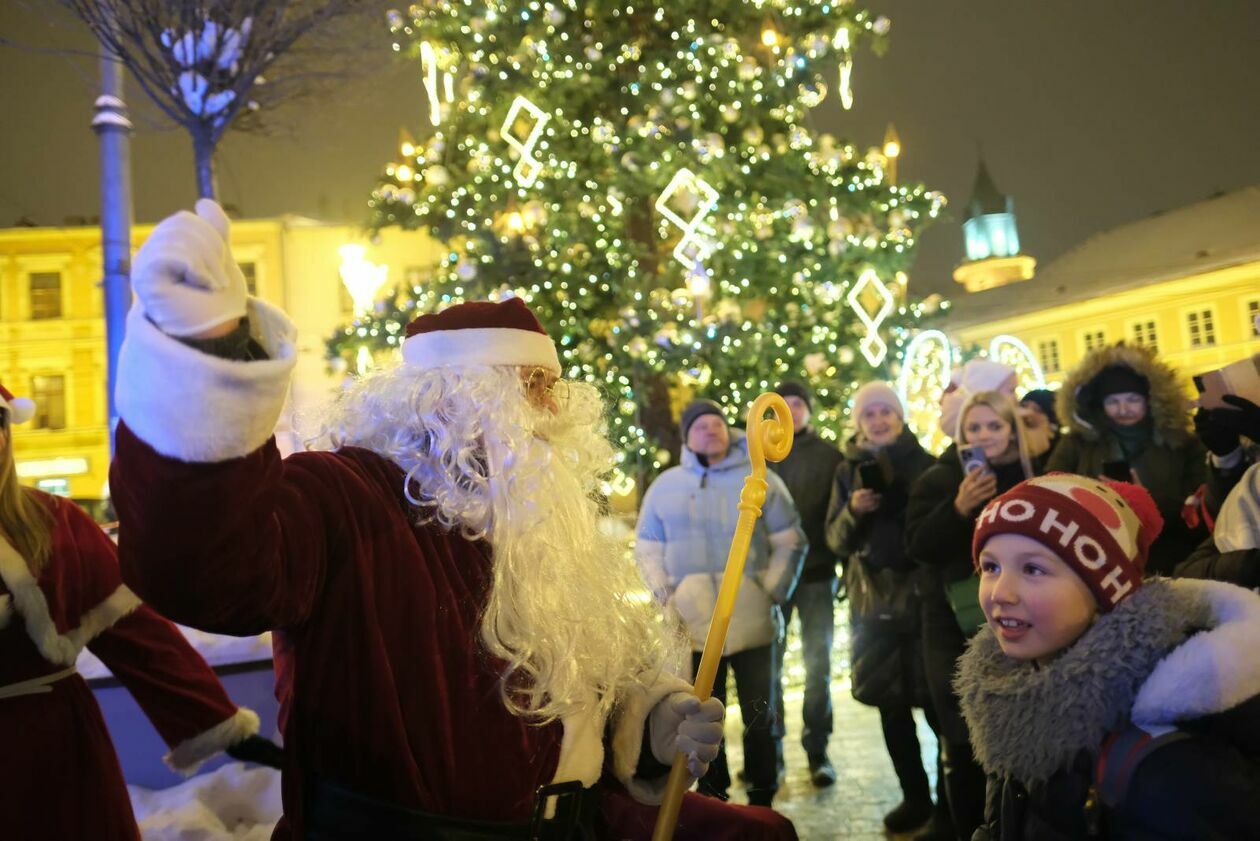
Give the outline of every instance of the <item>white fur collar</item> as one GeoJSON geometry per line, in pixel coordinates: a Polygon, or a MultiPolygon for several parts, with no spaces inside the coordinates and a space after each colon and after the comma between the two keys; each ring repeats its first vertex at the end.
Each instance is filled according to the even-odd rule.
{"type": "Polygon", "coordinates": [[[1228,583],[1179,578],[1173,585],[1207,602],[1214,621],[1209,630],[1192,636],[1167,655],[1155,668],[1140,688],[1132,710],[1132,720],[1139,724],[1169,724],[1227,710],[1260,693],[1260,597],[1257,593],[1228,583]]]}
{"type": "Polygon", "coordinates": [[[0,577],[12,596],[0,599],[0,627],[5,627],[14,612],[22,616],[28,634],[44,658],[55,665],[73,666],[82,648],[100,633],[137,608],[142,603],[125,585],[121,585],[102,602],[89,610],[80,617],[78,626],[63,635],[58,632],[50,614],[47,601],[35,578],[31,574],[25,560],[8,541],[0,536],[0,577]]]}

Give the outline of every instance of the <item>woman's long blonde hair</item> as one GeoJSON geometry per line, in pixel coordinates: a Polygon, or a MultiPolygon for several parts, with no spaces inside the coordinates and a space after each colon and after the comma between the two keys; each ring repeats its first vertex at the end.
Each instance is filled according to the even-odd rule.
{"type": "Polygon", "coordinates": [[[1014,434],[1020,463],[1026,478],[1033,478],[1035,474],[1031,462],[1031,458],[1027,440],[1027,433],[1014,398],[1003,392],[993,391],[986,391],[970,395],[959,412],[955,437],[961,458],[961,450],[966,444],[964,430],[966,418],[971,409],[977,406],[984,406],[989,408],[1010,425],[1014,434]]]}
{"type": "Polygon", "coordinates": [[[12,446],[11,427],[4,421],[0,433],[4,438],[4,445],[0,457],[0,531],[26,561],[32,575],[37,578],[51,556],[53,519],[50,513],[33,492],[21,485],[18,480],[12,446]]]}

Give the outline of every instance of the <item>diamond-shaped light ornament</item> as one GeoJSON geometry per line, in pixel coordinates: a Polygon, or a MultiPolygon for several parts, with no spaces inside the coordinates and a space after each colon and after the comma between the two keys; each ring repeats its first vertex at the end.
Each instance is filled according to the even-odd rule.
{"type": "Polygon", "coordinates": [[[501,134],[508,144],[518,152],[520,157],[513,171],[514,176],[519,186],[527,188],[533,185],[543,168],[543,163],[533,156],[533,151],[537,144],[550,115],[545,112],[523,96],[518,95],[512,104],[501,128],[501,134]],[[523,141],[512,134],[517,120],[523,109],[535,120],[523,141]]]}
{"type": "Polygon", "coordinates": [[[877,366],[884,360],[887,352],[887,346],[878,333],[880,325],[893,311],[895,302],[891,292],[871,267],[862,272],[846,299],[847,302],[867,329],[867,334],[859,344],[859,348],[870,365],[877,366]],[[861,299],[867,288],[871,287],[879,297],[880,305],[873,314],[867,311],[861,299]]]}
{"type": "Polygon", "coordinates": [[[673,257],[690,270],[699,262],[703,262],[713,251],[714,245],[705,234],[707,229],[702,223],[718,202],[719,194],[711,185],[684,167],[678,170],[656,201],[655,206],[662,216],[681,229],[683,234],[673,251],[673,257]],[[690,219],[684,219],[668,206],[670,201],[684,191],[693,195],[696,201],[695,210],[690,219]]]}

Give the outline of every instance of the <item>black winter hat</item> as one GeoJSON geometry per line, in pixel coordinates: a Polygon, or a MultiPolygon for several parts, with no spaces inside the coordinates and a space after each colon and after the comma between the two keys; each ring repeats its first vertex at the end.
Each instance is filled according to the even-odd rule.
{"type": "Polygon", "coordinates": [[[720,407],[716,402],[706,399],[697,399],[688,404],[683,410],[681,416],[681,427],[682,437],[685,443],[691,425],[701,416],[712,414],[721,417],[725,423],[725,417],[720,407]]]}
{"type": "Polygon", "coordinates": [[[774,391],[783,397],[794,396],[804,401],[807,407],[812,409],[812,396],[808,387],[804,384],[798,381],[792,380],[785,380],[778,385],[774,391]]]}
{"type": "Polygon", "coordinates": [[[1044,413],[1052,424],[1059,425],[1059,421],[1055,407],[1055,393],[1047,389],[1034,389],[1025,393],[1020,400],[1021,404],[1025,402],[1032,402],[1044,413]]]}
{"type": "Polygon", "coordinates": [[[1128,365],[1112,364],[1102,369],[1087,385],[1090,405],[1094,408],[1100,408],[1107,396],[1120,393],[1136,393],[1148,398],[1150,393],[1150,384],[1148,379],[1128,365]]]}

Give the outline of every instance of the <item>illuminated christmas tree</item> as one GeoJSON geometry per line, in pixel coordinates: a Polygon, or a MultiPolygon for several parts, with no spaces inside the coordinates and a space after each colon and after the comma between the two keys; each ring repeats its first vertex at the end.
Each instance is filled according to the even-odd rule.
{"type": "Polygon", "coordinates": [[[693,393],[714,397],[737,419],[754,396],[786,376],[809,381],[816,391],[815,417],[824,434],[835,434],[849,390],[868,379],[886,376],[920,309],[906,300],[906,275],[919,227],[940,210],[941,196],[889,182],[884,149],[863,150],[809,128],[811,108],[850,106],[853,49],[863,41],[881,44],[889,22],[842,0],[717,3],[689,0],[633,6],[607,0],[520,2],[431,0],[389,17],[394,49],[421,63],[434,134],[421,144],[405,141],[371,198],[372,225],[426,229],[450,249],[431,280],[403,286],[329,340],[329,355],[348,364],[398,346],[407,320],[454,301],[519,295],[528,300],[560,345],[567,376],[599,383],[610,397],[612,434],[625,458],[615,490],[663,466],[677,446],[677,404],[693,393]]]}

